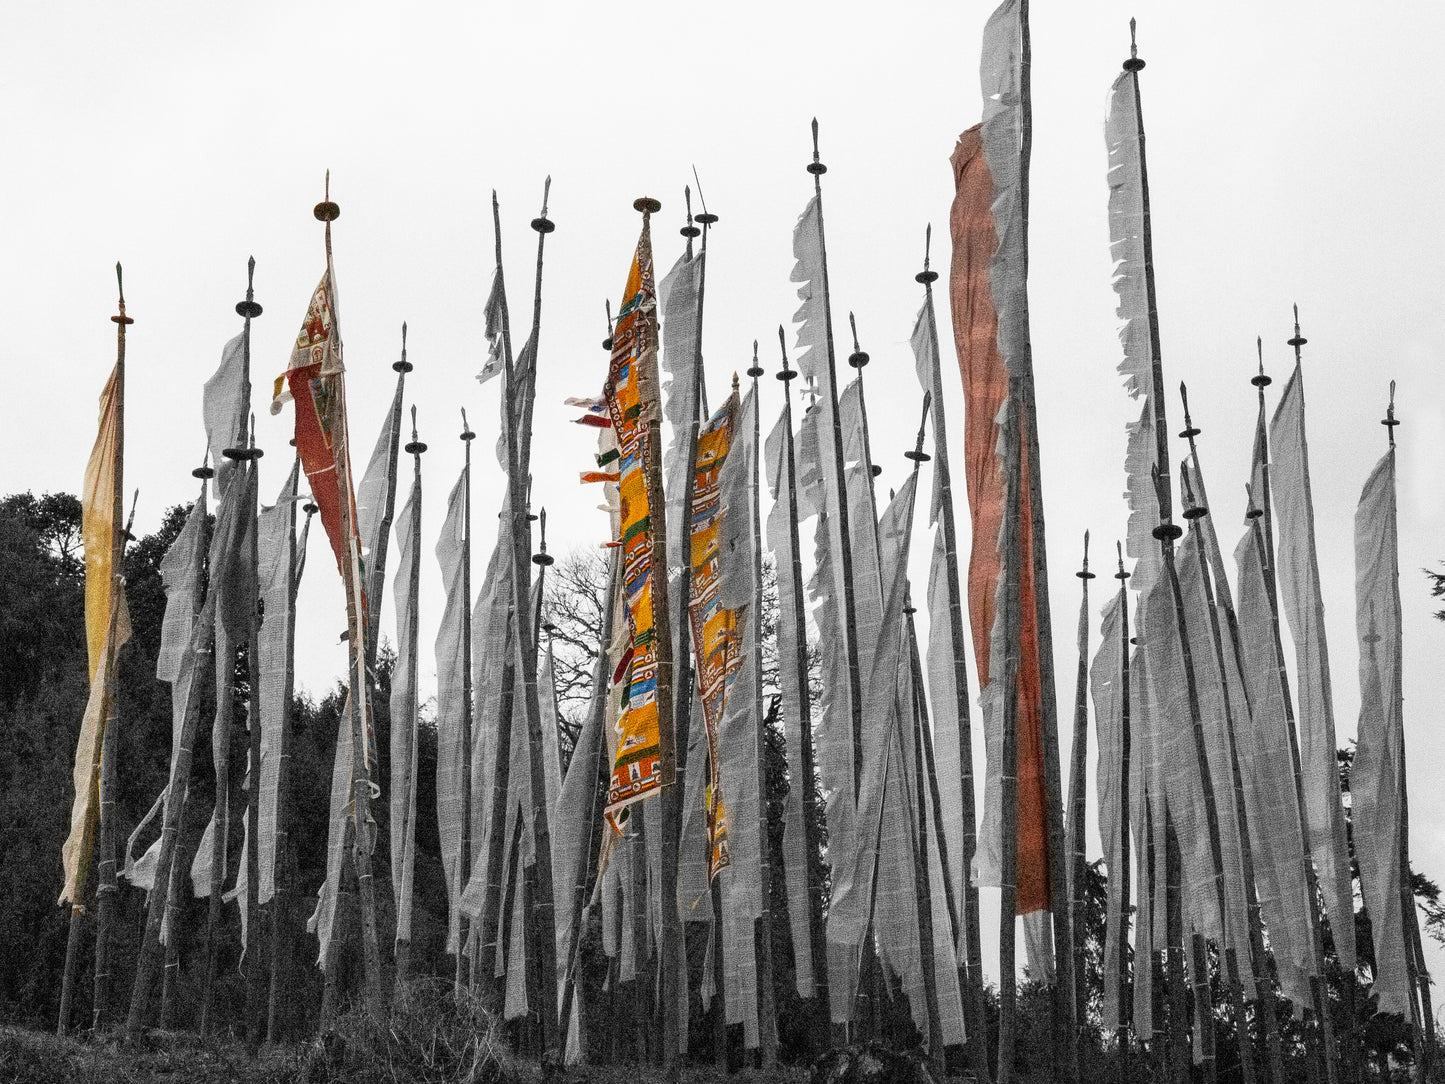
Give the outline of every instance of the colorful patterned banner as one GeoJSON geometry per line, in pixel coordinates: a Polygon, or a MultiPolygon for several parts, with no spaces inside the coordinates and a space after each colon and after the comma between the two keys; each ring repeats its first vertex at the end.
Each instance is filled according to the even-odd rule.
{"type": "Polygon", "coordinates": [[[658,669],[652,604],[653,536],[650,509],[652,500],[660,503],[662,495],[649,493],[645,468],[649,421],[657,406],[657,338],[655,289],[648,227],[644,223],[614,331],[608,379],[604,391],[617,444],[621,498],[620,542],[622,549],[624,594],[631,641],[631,658],[624,678],[616,757],[612,768],[606,812],[609,822],[620,832],[628,806],[660,791],[663,778],[657,698],[658,669]]]}
{"type": "Polygon", "coordinates": [[[735,390],[699,435],[695,465],[690,554],[692,569],[692,591],[689,605],[693,639],[698,658],[698,680],[708,740],[709,760],[709,783],[705,799],[710,846],[709,879],[730,864],[727,815],[722,795],[718,738],[729,688],[740,664],[736,611],[722,606],[719,595],[721,567],[718,537],[722,512],[719,479],[731,445],[738,398],[735,390]]]}

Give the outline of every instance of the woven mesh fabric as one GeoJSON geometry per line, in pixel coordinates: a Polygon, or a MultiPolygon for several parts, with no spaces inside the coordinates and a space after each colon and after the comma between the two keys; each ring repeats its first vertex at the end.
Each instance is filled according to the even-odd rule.
{"type": "Polygon", "coordinates": [[[1262,529],[1252,520],[1236,549],[1238,619],[1244,684],[1250,701],[1249,725],[1239,742],[1246,769],[1246,809],[1252,832],[1258,897],[1282,993],[1300,1008],[1310,1004],[1309,976],[1314,970],[1307,890],[1304,875],[1302,823],[1294,786],[1282,784],[1293,779],[1293,759],[1289,742],[1285,696],[1276,649],[1268,590],[1261,560],[1262,529]]]}
{"type": "Polygon", "coordinates": [[[258,843],[259,877],[258,902],[265,905],[274,895],[283,721],[289,708],[287,687],[291,661],[293,574],[291,563],[295,508],[300,468],[297,460],[274,505],[261,510],[258,525],[258,572],[263,613],[258,635],[258,702],[261,733],[261,756],[259,776],[258,843]]]}
{"type": "Polygon", "coordinates": [[[1316,549],[1305,420],[1303,373],[1298,363],[1283,391],[1270,426],[1269,443],[1277,545],[1278,601],[1285,614],[1295,648],[1297,696],[1296,711],[1306,819],[1313,859],[1341,966],[1353,970],[1355,959],[1352,884],[1336,755],[1337,746],[1322,592],[1316,549]]]}
{"type": "MultiPolygon", "coordinates": [[[[1211,610],[1205,588],[1205,573],[1201,532],[1192,524],[1179,550],[1177,565],[1204,737],[1208,772],[1211,779],[1219,828],[1226,905],[1225,922],[1225,946],[1234,949],[1239,960],[1250,961],[1250,951],[1241,830],[1237,814],[1226,709],[1229,692],[1214,641],[1211,610]]],[[[1240,969],[1246,996],[1252,999],[1255,995],[1252,972],[1247,966],[1240,969]]],[[[1231,715],[1234,707],[1231,700],[1227,705],[1231,715]]]]}
{"type": "Polygon", "coordinates": [[[963,941],[966,928],[966,878],[970,857],[964,853],[964,818],[962,777],[966,766],[971,772],[971,762],[965,766],[961,740],[956,687],[962,677],[955,672],[955,652],[950,621],[944,532],[940,526],[935,532],[928,584],[929,639],[926,658],[926,673],[931,696],[932,737],[935,754],[935,766],[940,796],[940,809],[949,863],[948,876],[958,911],[959,927],[956,931],[956,950],[966,951],[963,941]]]}
{"type": "Polygon", "coordinates": [[[1402,837],[1405,790],[1404,738],[1400,681],[1401,611],[1398,584],[1398,540],[1396,507],[1395,452],[1392,446],[1372,471],[1363,488],[1355,519],[1356,595],[1356,628],[1360,649],[1361,705],[1357,748],[1351,778],[1356,847],[1366,908],[1371,918],[1376,962],[1373,988],[1380,1012],[1401,1013],[1409,1020],[1416,1011],[1406,956],[1413,953],[1411,926],[1418,921],[1413,913],[1406,917],[1402,907],[1402,862],[1408,861],[1408,841],[1402,837]]]}
{"type": "Polygon", "coordinates": [[[215,470],[214,489],[218,499],[228,492],[236,464],[222,455],[224,449],[238,447],[245,443],[249,408],[249,389],[246,382],[244,348],[244,334],[239,334],[223,346],[221,364],[204,385],[202,412],[207,435],[207,450],[209,459],[215,470]]]}
{"type": "Polygon", "coordinates": [[[816,993],[812,954],[807,842],[804,820],[804,796],[803,741],[812,742],[811,725],[805,725],[806,674],[801,672],[798,660],[807,633],[791,617],[797,611],[800,585],[794,582],[794,565],[799,558],[792,541],[791,505],[796,486],[785,434],[787,416],[782,414],[765,442],[767,473],[773,503],[766,522],[766,541],[775,561],[778,596],[777,653],[781,699],[780,710],[788,767],[789,788],[784,802],[782,853],[795,967],[795,987],[800,997],[811,998],[816,993]]]}
{"type": "Polygon", "coordinates": [[[1115,593],[1104,607],[1100,631],[1101,641],[1091,665],[1090,686],[1094,709],[1097,747],[1096,788],[1099,837],[1109,875],[1106,882],[1104,969],[1102,1012],[1104,1031],[1116,1030],[1120,1017],[1119,988],[1119,952],[1125,909],[1130,903],[1123,895],[1123,827],[1120,816],[1121,803],[1127,782],[1123,777],[1122,764],[1124,689],[1124,659],[1120,625],[1128,602],[1115,593]]]}
{"type": "Polygon", "coordinates": [[[399,374],[392,402],[385,417],[372,454],[356,492],[356,523],[362,550],[367,617],[366,640],[368,651],[373,657],[379,643],[380,623],[389,537],[392,528],[402,417],[404,374],[399,374]]]}
{"type": "Polygon", "coordinates": [[[390,706],[390,849],[393,890],[396,908],[396,941],[411,941],[415,857],[418,708],[417,678],[421,540],[418,533],[422,508],[421,476],[418,462],[409,497],[396,523],[399,558],[395,590],[397,656],[392,678],[390,706]]]}
{"type": "Polygon", "coordinates": [[[758,667],[757,558],[759,541],[754,531],[756,490],[754,484],[758,450],[754,436],[757,401],[750,389],[738,411],[731,447],[718,479],[723,514],[718,536],[720,556],[719,604],[736,612],[742,640],[737,671],[728,679],[724,714],[718,742],[723,790],[728,807],[731,864],[721,875],[725,943],[741,948],[724,954],[725,998],[729,1023],[743,1023],[746,1048],[758,1046],[756,953],[752,951],[754,923],[763,913],[762,870],[765,854],[760,833],[759,759],[763,724],[759,711],[761,674],[758,667]]]}
{"type": "Polygon", "coordinates": [[[1201,770],[1194,739],[1178,619],[1170,584],[1162,579],[1153,586],[1144,602],[1145,651],[1157,709],[1162,783],[1168,812],[1178,836],[1182,861],[1185,920],[1194,930],[1221,945],[1223,933],[1208,826],[1206,818],[1201,770]]]}
{"type": "Polygon", "coordinates": [[[468,481],[463,473],[448,496],[446,517],[435,550],[441,569],[446,602],[435,643],[438,680],[437,703],[437,812],[441,856],[448,892],[448,930],[446,946],[450,954],[459,950],[461,886],[460,873],[465,803],[462,757],[462,732],[470,713],[464,697],[464,668],[469,665],[464,646],[463,625],[469,601],[462,590],[466,508],[465,488],[468,481]]]}

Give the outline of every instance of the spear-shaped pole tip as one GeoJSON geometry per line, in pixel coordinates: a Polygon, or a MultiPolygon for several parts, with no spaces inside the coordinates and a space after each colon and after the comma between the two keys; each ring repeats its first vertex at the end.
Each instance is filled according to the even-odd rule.
{"type": "Polygon", "coordinates": [[[1396,382],[1393,378],[1389,384],[1389,398],[1386,416],[1380,424],[1386,426],[1389,439],[1389,446],[1392,450],[1395,446],[1394,428],[1400,424],[1395,415],[1395,400],[1396,382]]]}
{"type": "Polygon", "coordinates": [[[1120,580],[1122,591],[1124,581],[1131,575],[1125,571],[1122,546],[1122,542],[1116,539],[1116,545],[1117,571],[1115,578],[1120,580]]]}
{"type": "Polygon", "coordinates": [[[120,305],[123,311],[124,305],[123,280],[123,271],[121,262],[117,261],[115,265],[115,269],[117,281],[119,300],[120,305]]]}
{"type": "Polygon", "coordinates": [[[1083,539],[1083,554],[1082,569],[1075,575],[1079,578],[1085,581],[1095,578],[1089,569],[1089,553],[1090,531],[1085,529],[1083,539]]]}
{"type": "Polygon", "coordinates": [[[1130,56],[1123,64],[1123,70],[1129,72],[1137,72],[1145,67],[1145,62],[1138,57],[1137,40],[1137,26],[1136,21],[1132,16],[1129,23],[1130,31],[1130,56]]]}
{"type": "Polygon", "coordinates": [[[854,313],[849,311],[849,322],[853,340],[853,352],[848,359],[848,364],[855,369],[860,370],[868,364],[869,356],[866,352],[862,351],[859,343],[854,313]]]}
{"type": "Polygon", "coordinates": [[[764,371],[759,362],[758,355],[758,339],[753,340],[753,352],[752,363],[746,374],[754,379],[755,384],[764,371]]]}
{"type": "Polygon", "coordinates": [[[931,289],[931,284],[939,278],[938,274],[930,269],[931,257],[931,223],[927,223],[925,231],[925,250],[923,270],[914,276],[916,282],[920,283],[931,289]]]}
{"type": "Polygon", "coordinates": [[[931,405],[931,391],[925,391],[923,396],[920,423],[916,435],[915,446],[912,452],[905,456],[914,461],[914,470],[916,471],[920,465],[931,457],[922,451],[927,421],[929,416],[931,405]]]}
{"type": "Polygon", "coordinates": [[[1294,335],[1288,342],[1295,350],[1296,360],[1298,361],[1300,357],[1300,348],[1309,341],[1301,334],[1299,318],[1299,308],[1297,303],[1293,304],[1294,335]]]}
{"type": "Polygon", "coordinates": [[[465,442],[468,442],[474,438],[475,434],[470,428],[467,417],[465,407],[460,408],[463,425],[463,430],[459,438],[465,442]]]}
{"type": "Polygon", "coordinates": [[[1263,365],[1262,342],[1262,336],[1257,335],[1256,342],[1257,346],[1258,368],[1257,375],[1251,379],[1251,383],[1260,390],[1260,395],[1263,396],[1263,388],[1272,383],[1272,379],[1264,373],[1263,365]]]}

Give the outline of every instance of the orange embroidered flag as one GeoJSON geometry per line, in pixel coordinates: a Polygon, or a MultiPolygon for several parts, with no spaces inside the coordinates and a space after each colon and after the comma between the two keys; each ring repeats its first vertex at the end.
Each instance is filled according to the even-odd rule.
{"type": "Polygon", "coordinates": [[[623,705],[618,719],[616,755],[611,772],[606,816],[618,831],[626,817],[626,807],[659,792],[663,781],[657,694],[658,663],[653,610],[653,532],[650,508],[662,506],[663,494],[649,492],[644,466],[649,438],[648,422],[658,407],[656,300],[649,227],[644,222],[615,327],[605,397],[617,445],[621,511],[622,582],[632,652],[623,681],[623,705]]]}

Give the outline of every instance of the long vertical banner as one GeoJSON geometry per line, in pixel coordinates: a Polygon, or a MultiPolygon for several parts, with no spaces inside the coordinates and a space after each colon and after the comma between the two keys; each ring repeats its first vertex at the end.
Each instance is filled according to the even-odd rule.
{"type": "Polygon", "coordinates": [[[623,699],[617,726],[618,742],[609,785],[607,819],[619,832],[626,817],[626,807],[659,792],[663,783],[657,696],[657,659],[652,605],[653,537],[644,459],[650,411],[656,410],[656,302],[650,238],[645,228],[633,259],[614,331],[609,373],[604,392],[618,448],[624,598],[631,642],[621,664],[623,699]],[[654,372],[644,373],[649,361],[654,372]]]}
{"type": "Polygon", "coordinates": [[[693,643],[697,645],[699,683],[709,751],[709,785],[705,799],[709,842],[709,879],[730,863],[727,814],[722,794],[718,739],[729,685],[741,662],[736,610],[722,606],[719,594],[720,574],[719,527],[722,511],[719,478],[731,444],[738,398],[735,391],[699,434],[694,479],[694,499],[691,533],[692,595],[690,603],[693,643]]]}

